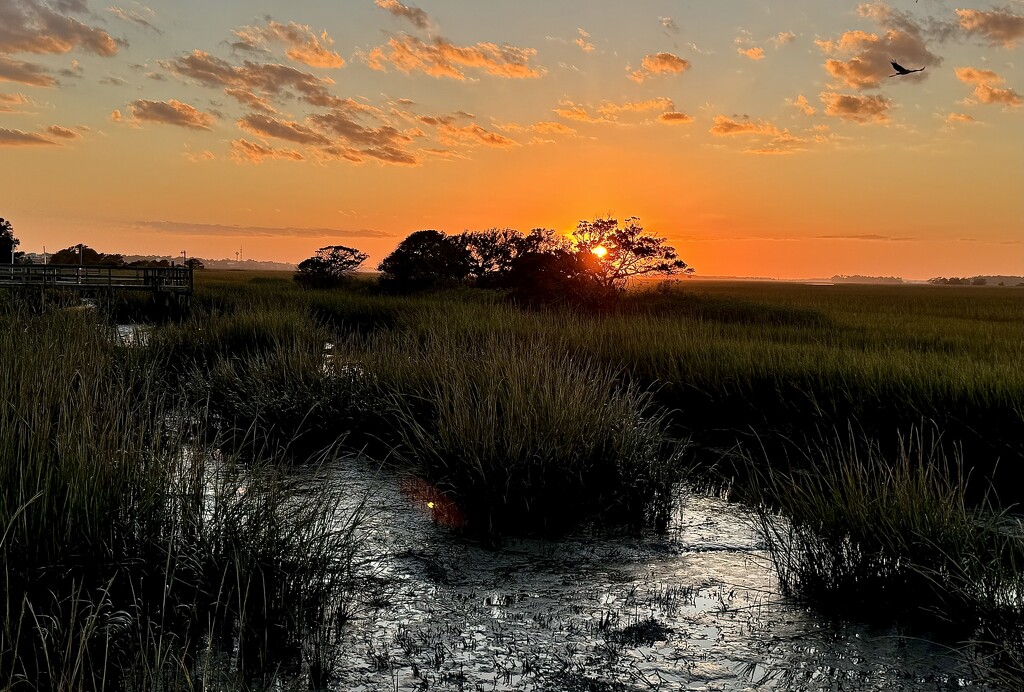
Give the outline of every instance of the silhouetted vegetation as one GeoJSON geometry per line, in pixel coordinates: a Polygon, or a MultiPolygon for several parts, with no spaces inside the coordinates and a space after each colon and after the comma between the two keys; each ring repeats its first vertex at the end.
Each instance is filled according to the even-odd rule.
{"type": "Polygon", "coordinates": [[[51,255],[48,261],[50,264],[63,265],[97,265],[124,266],[125,262],[122,254],[111,254],[101,253],[84,244],[79,244],[61,250],[51,255]]]}
{"type": "Polygon", "coordinates": [[[367,254],[350,247],[339,245],[320,247],[314,256],[302,261],[298,266],[298,270],[294,277],[295,281],[301,285],[316,288],[331,288],[339,285],[355,271],[368,258],[367,254]]]}
{"type": "Polygon", "coordinates": [[[21,264],[26,262],[25,253],[16,250],[21,241],[14,236],[12,223],[4,218],[0,218],[0,264],[7,263],[21,264]]]}

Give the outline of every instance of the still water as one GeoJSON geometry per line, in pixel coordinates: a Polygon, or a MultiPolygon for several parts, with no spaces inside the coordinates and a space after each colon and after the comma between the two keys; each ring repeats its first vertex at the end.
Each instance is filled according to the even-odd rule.
{"type": "Polygon", "coordinates": [[[434,521],[433,513],[420,498],[402,492],[400,479],[369,473],[360,465],[345,464],[329,470],[330,482],[349,485],[353,496],[370,495],[370,534],[382,586],[350,626],[340,673],[341,689],[357,691],[432,690],[912,690],[987,689],[973,682],[970,662],[940,645],[848,623],[827,623],[779,596],[771,567],[740,506],[696,493],[681,497],[668,534],[625,537],[582,535],[555,541],[516,540],[494,550],[462,540],[434,521]]]}

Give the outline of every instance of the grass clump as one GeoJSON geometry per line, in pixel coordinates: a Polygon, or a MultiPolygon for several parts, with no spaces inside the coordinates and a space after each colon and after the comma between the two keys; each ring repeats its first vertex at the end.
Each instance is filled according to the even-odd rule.
{"type": "Polygon", "coordinates": [[[567,354],[547,345],[493,337],[477,342],[481,357],[468,356],[457,338],[440,328],[425,335],[421,348],[411,352],[400,342],[392,342],[392,350],[377,349],[364,363],[392,400],[404,458],[459,509],[470,532],[484,535],[558,533],[595,517],[616,524],[664,523],[673,486],[681,475],[682,445],[666,437],[665,412],[655,407],[650,392],[621,382],[614,372],[598,367],[581,354],[567,354]]]}
{"type": "Polygon", "coordinates": [[[894,623],[957,642],[984,642],[983,650],[1001,667],[1024,680],[1024,669],[1019,668],[1024,652],[1024,533],[1019,517],[990,506],[969,506],[962,462],[946,458],[937,444],[927,442],[919,432],[901,441],[896,459],[882,454],[877,446],[850,439],[820,446],[788,471],[762,467],[755,474],[758,501],[755,522],[777,572],[782,591],[832,615],[883,624],[894,623]]]}

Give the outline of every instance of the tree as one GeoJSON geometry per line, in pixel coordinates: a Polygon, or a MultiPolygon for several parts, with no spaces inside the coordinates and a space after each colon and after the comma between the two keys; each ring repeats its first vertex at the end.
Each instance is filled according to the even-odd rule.
{"type": "Polygon", "coordinates": [[[21,241],[15,237],[13,233],[13,227],[10,221],[0,217],[0,264],[16,263],[21,264],[25,262],[25,253],[15,250],[21,241]]]}
{"type": "Polygon", "coordinates": [[[494,287],[503,286],[516,259],[530,253],[542,253],[568,249],[568,242],[552,230],[536,228],[526,235],[515,229],[505,228],[494,228],[481,231],[468,231],[458,236],[459,241],[466,249],[469,254],[469,275],[474,278],[477,286],[486,287],[494,287]]]}
{"type": "Polygon", "coordinates": [[[621,227],[618,220],[611,218],[580,221],[572,235],[577,252],[592,254],[600,260],[596,269],[598,282],[609,288],[623,289],[629,278],[656,274],[667,275],[694,272],[677,255],[673,247],[666,245],[666,238],[659,238],[646,232],[637,217],[629,217],[621,227]]]}
{"type": "Polygon", "coordinates": [[[471,273],[471,255],[459,236],[452,237],[435,230],[421,230],[413,233],[403,240],[393,252],[382,260],[378,267],[383,275],[381,282],[383,286],[401,290],[418,289],[457,283],[464,280],[471,273]]]}
{"type": "Polygon", "coordinates": [[[294,276],[294,280],[301,285],[316,288],[331,288],[340,284],[368,258],[368,254],[353,248],[341,245],[334,245],[319,248],[314,256],[302,261],[298,266],[298,271],[294,276]]]}
{"type": "Polygon", "coordinates": [[[556,305],[562,305],[593,310],[599,310],[609,307],[617,297],[618,291],[600,281],[599,259],[591,253],[574,251],[564,248],[522,254],[514,261],[504,286],[510,289],[510,297],[517,302],[533,307],[556,305]]]}
{"type": "Polygon", "coordinates": [[[50,258],[49,263],[59,265],[101,265],[124,266],[125,262],[122,255],[100,253],[85,244],[78,244],[61,250],[53,254],[50,258]]]}
{"type": "Polygon", "coordinates": [[[201,270],[205,269],[205,265],[203,261],[197,258],[192,257],[188,259],[185,263],[185,267],[191,268],[195,270],[201,270]]]}

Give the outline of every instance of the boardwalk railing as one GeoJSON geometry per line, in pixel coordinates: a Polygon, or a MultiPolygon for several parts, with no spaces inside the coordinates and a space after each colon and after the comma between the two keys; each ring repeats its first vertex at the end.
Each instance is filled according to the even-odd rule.
{"type": "Polygon", "coordinates": [[[26,287],[57,288],[75,290],[112,289],[125,290],[143,290],[161,293],[191,295],[193,288],[193,269],[189,267],[130,267],[95,265],[0,265],[0,287],[26,287]]]}

